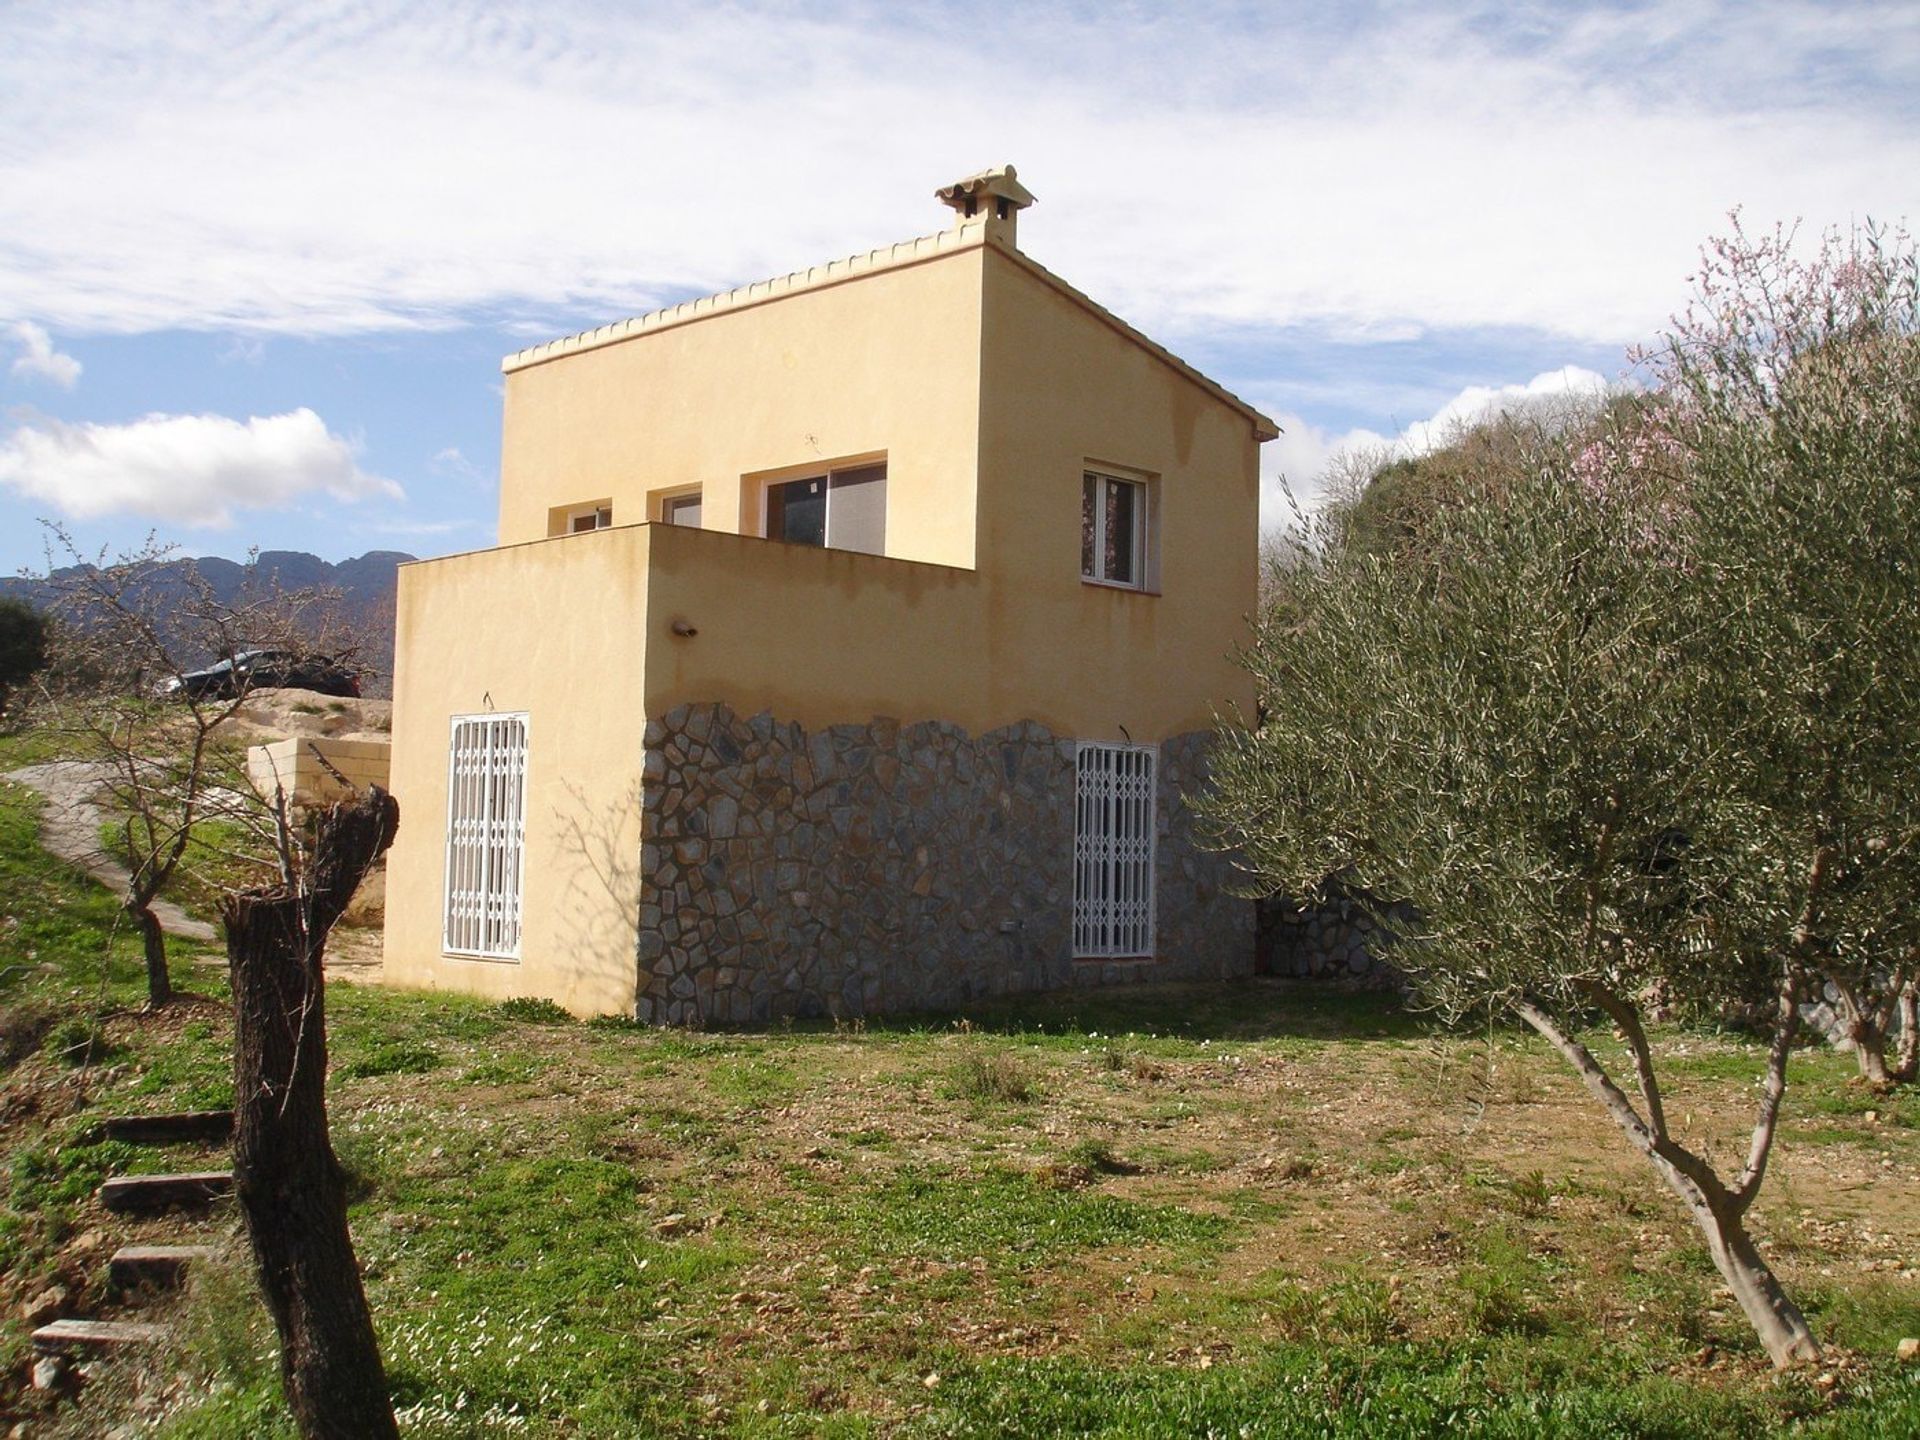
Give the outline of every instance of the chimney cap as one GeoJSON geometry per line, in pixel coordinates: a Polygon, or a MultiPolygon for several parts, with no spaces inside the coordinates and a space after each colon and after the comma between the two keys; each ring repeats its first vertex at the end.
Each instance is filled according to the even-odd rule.
{"type": "Polygon", "coordinates": [[[963,216],[974,213],[989,199],[1000,202],[995,208],[1004,216],[1009,212],[1016,212],[1035,203],[1036,197],[1019,182],[1013,165],[1007,164],[980,172],[939,188],[935,193],[937,198],[963,216]]]}

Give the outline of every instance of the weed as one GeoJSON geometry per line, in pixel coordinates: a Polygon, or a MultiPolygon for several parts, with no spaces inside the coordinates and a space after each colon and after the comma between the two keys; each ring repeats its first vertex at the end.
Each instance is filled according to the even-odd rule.
{"type": "Polygon", "coordinates": [[[500,1002],[493,1008],[502,1019],[522,1023],[542,1025],[570,1025],[575,1023],[575,1016],[548,998],[517,997],[500,1002]]]}
{"type": "Polygon", "coordinates": [[[503,1055],[480,1060],[466,1068],[461,1077],[464,1083],[482,1086],[500,1086],[529,1083],[535,1079],[539,1069],[532,1057],[521,1055],[503,1055]]]}
{"type": "Polygon", "coordinates": [[[1536,1168],[1510,1182],[1516,1210],[1523,1215],[1537,1216],[1544,1215],[1548,1210],[1552,1192],[1551,1188],[1542,1170],[1536,1168]]]}
{"type": "Polygon", "coordinates": [[[1112,1174],[1134,1173],[1137,1167],[1131,1166],[1119,1158],[1107,1142],[1094,1139],[1087,1139],[1075,1143],[1065,1154],[1068,1162],[1093,1172],[1112,1174]]]}
{"type": "Polygon", "coordinates": [[[27,1002],[0,1007],[0,1072],[10,1070],[25,1057],[38,1051],[56,1022],[56,1014],[51,1008],[37,1003],[27,1002]]]}
{"type": "Polygon", "coordinates": [[[1017,1057],[1002,1051],[973,1046],[964,1051],[952,1074],[952,1091],[961,1098],[1015,1104],[1025,1104],[1037,1098],[1039,1091],[1031,1072],[1017,1057]]]}
{"type": "Polygon", "coordinates": [[[433,1070],[442,1063],[440,1054],[431,1046],[415,1041],[397,1040],[380,1044],[338,1067],[340,1075],[352,1078],[367,1078],[398,1074],[418,1074],[433,1070]]]}
{"type": "Polygon", "coordinates": [[[53,1025],[44,1045],[49,1053],[66,1065],[77,1068],[106,1063],[120,1053],[95,1021],[81,1016],[71,1016],[53,1025]]]}

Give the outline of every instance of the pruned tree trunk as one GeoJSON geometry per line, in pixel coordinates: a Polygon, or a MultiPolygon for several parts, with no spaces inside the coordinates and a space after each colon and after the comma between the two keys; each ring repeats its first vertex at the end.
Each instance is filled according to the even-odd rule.
{"type": "Polygon", "coordinates": [[[322,955],[327,935],[371,865],[390,845],[399,820],[396,802],[378,787],[326,811],[318,821],[312,861],[301,884],[232,894],[223,901],[235,1012],[235,1185],[265,1296],[280,1335],[282,1383],[296,1423],[306,1440],[376,1440],[398,1434],[347,1220],[345,1177],[329,1142],[324,1087],[327,1066],[322,955]]]}
{"type": "Polygon", "coordinates": [[[141,933],[147,978],[150,1008],[159,1009],[170,1002],[172,995],[164,931],[158,918],[146,902],[137,902],[130,896],[125,907],[134,918],[141,933]]]}

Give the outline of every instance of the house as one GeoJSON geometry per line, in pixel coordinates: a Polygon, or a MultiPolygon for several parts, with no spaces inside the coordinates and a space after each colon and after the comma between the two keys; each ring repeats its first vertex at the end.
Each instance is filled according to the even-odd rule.
{"type": "Polygon", "coordinates": [[[944,1007],[984,994],[1140,978],[1221,977],[1252,970],[1253,907],[1228,895],[1224,860],[1197,848],[1182,793],[1200,783],[1213,716],[1252,705],[1252,683],[1233,661],[1256,603],[1257,448],[1275,424],[1019,251],[1015,227],[1032,198],[1008,166],[936,192],[957,213],[941,232],[544,344],[507,357],[498,546],[400,570],[391,775],[404,818],[389,860],[385,963],[389,983],[554,1000],[572,1010],[694,1025],[944,1007]]]}

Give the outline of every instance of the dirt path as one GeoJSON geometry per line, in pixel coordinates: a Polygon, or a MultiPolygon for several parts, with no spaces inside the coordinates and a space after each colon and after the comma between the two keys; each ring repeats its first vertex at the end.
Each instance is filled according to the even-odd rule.
{"type": "MultiPolygon", "coordinates": [[[[105,813],[91,798],[111,774],[111,767],[99,762],[65,760],[29,766],[9,772],[3,777],[37,791],[46,800],[41,818],[41,842],[50,853],[77,866],[121,897],[127,895],[130,879],[129,871],[102,851],[99,836],[105,813]]],[[[151,907],[165,932],[194,942],[213,944],[220,938],[214,926],[192,918],[170,901],[155,900],[151,907]]]]}

